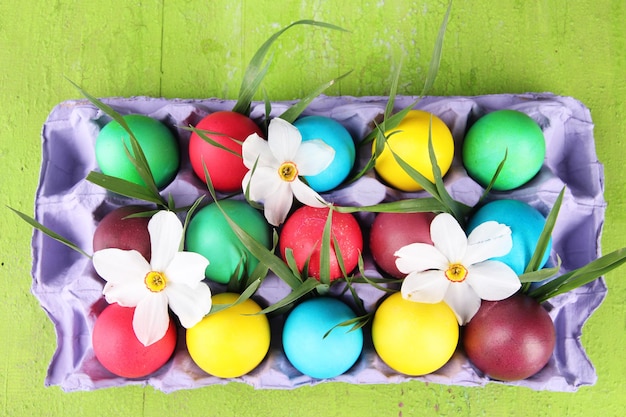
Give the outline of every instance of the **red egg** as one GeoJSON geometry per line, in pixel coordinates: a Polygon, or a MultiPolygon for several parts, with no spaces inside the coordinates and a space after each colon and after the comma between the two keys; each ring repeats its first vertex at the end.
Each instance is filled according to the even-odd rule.
{"type": "MultiPolygon", "coordinates": [[[[302,273],[305,263],[309,260],[308,271],[309,275],[320,279],[320,257],[323,233],[329,212],[328,208],[316,208],[305,206],[295,211],[286,221],[280,233],[279,244],[281,253],[284,259],[287,247],[292,250],[298,268],[302,273]]],[[[333,243],[335,239],[338,243],[339,249],[347,273],[351,272],[358,264],[358,260],[363,248],[363,240],[359,224],[351,214],[332,212],[331,230],[330,279],[334,280],[343,276],[338,262],[333,243]]]]}
{"type": "Polygon", "coordinates": [[[176,346],[177,336],[176,328],[171,320],[165,336],[160,340],[148,346],[144,346],[136,337],[132,325],[135,308],[122,307],[117,304],[111,304],[98,316],[94,328],[92,338],[94,352],[98,360],[104,367],[115,375],[127,378],[139,378],[144,377],[156,371],[166,363],[172,355],[176,346]]]}
{"type": "Polygon", "coordinates": [[[518,294],[501,301],[483,301],[478,312],[465,327],[463,333],[463,345],[469,359],[479,369],[493,379],[508,381],[525,379],[539,372],[548,362],[553,352],[556,341],[555,327],[547,311],[533,299],[523,294],[518,294]]]}
{"type": "Polygon", "coordinates": [[[379,213],[376,217],[371,226],[369,243],[373,258],[377,265],[385,272],[396,278],[403,278],[407,275],[399,271],[396,266],[396,259],[395,252],[406,245],[413,243],[424,243],[431,244],[433,243],[430,236],[430,224],[435,216],[434,213],[427,212],[423,213],[379,213]]]}
{"type": "Polygon", "coordinates": [[[206,182],[204,167],[205,165],[216,191],[231,193],[241,191],[243,178],[248,170],[243,164],[242,153],[242,145],[236,141],[242,142],[250,135],[255,133],[262,137],[262,132],[253,120],[239,113],[228,111],[218,111],[205,117],[196,125],[197,129],[215,133],[206,133],[207,137],[234,152],[234,154],[206,141],[195,132],[191,134],[189,145],[190,162],[195,173],[202,181],[206,182]]]}
{"type": "Polygon", "coordinates": [[[148,262],[151,258],[151,247],[150,236],[147,227],[150,217],[137,217],[125,218],[131,215],[147,210],[147,208],[139,206],[125,206],[114,210],[106,215],[99,223],[94,233],[93,240],[93,251],[109,248],[117,248],[125,250],[136,250],[141,253],[148,262]]]}

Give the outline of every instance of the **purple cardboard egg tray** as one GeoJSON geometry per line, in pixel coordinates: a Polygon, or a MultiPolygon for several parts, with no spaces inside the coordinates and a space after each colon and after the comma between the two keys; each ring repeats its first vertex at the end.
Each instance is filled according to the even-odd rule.
{"type": "MultiPolygon", "coordinates": [[[[101,366],[93,354],[91,334],[96,317],[106,304],[102,295],[103,282],[93,270],[90,259],[36,231],[33,235],[33,293],[54,324],[57,336],[57,346],[44,384],[60,386],[65,391],[89,390],[128,385],[148,385],[165,392],[237,381],[262,389],[288,389],[331,381],[359,384],[388,384],[415,380],[432,383],[466,386],[482,386],[493,381],[472,366],[460,348],[445,366],[431,374],[412,378],[393,371],[377,356],[367,336],[362,356],[347,373],[331,379],[319,380],[301,374],[289,364],[281,348],[280,333],[282,317],[272,319],[272,343],[267,357],[255,370],[239,378],[223,379],[208,375],[194,364],[187,352],[182,329],[174,356],[165,366],[145,379],[133,380],[115,376],[101,366]]],[[[447,189],[456,200],[474,206],[484,190],[467,175],[461,163],[460,150],[466,129],[483,114],[500,109],[514,109],[526,113],[542,127],[547,145],[546,157],[540,173],[526,185],[510,192],[493,194],[493,198],[510,198],[525,201],[547,216],[563,186],[567,187],[560,214],[554,229],[551,259],[558,253],[562,260],[561,274],[582,266],[600,256],[600,240],[606,204],[603,197],[603,169],[596,156],[590,111],[574,98],[545,94],[491,95],[471,97],[424,97],[416,107],[439,116],[452,131],[456,147],[454,163],[444,179],[447,189]]],[[[110,119],[86,100],[60,102],[52,111],[42,129],[42,163],[35,207],[37,220],[75,243],[88,253],[92,253],[92,236],[99,220],[112,208],[136,202],[113,194],[85,180],[88,173],[97,168],[93,147],[99,131],[110,119]]],[[[598,377],[580,342],[583,324],[604,300],[607,290],[604,280],[600,278],[585,286],[552,299],[546,305],[557,329],[557,343],[552,358],[541,372],[525,380],[505,383],[538,390],[575,391],[581,386],[594,384],[598,377]]],[[[192,172],[186,150],[190,133],[181,127],[194,125],[210,112],[232,109],[235,102],[215,99],[194,100],[133,97],[102,100],[121,114],[144,114],[162,121],[176,133],[181,145],[181,168],[176,178],[162,193],[172,195],[178,206],[190,204],[201,194],[208,194],[207,188],[192,172]]],[[[304,114],[331,117],[346,127],[357,142],[372,130],[372,122],[384,113],[387,97],[333,97],[321,96],[308,107],[304,114]]],[[[360,206],[424,195],[419,193],[407,194],[388,188],[372,172],[354,183],[323,195],[326,199],[340,205],[360,206]]],[[[290,289],[270,272],[254,298],[261,304],[268,305],[284,297],[290,289]]],[[[366,308],[372,309],[384,293],[366,284],[355,284],[366,308]]],[[[265,116],[265,103],[253,103],[251,117],[260,122],[265,116]]],[[[273,102],[271,117],[278,116],[294,102],[273,102]]],[[[375,214],[358,213],[367,244],[367,228],[375,214]]],[[[364,258],[368,275],[380,276],[366,250],[364,258]]],[[[414,101],[415,97],[396,97],[396,109],[403,108],[414,101]]],[[[221,288],[212,284],[215,293],[221,288]]]]}

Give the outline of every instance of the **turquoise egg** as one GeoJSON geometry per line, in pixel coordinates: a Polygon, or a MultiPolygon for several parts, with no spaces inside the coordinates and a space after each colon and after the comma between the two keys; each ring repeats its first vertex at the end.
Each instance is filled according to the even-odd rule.
{"type": "MultiPolygon", "coordinates": [[[[495,221],[509,226],[512,232],[513,245],[511,251],[505,256],[492,258],[507,263],[519,276],[523,273],[532,257],[545,224],[545,218],[540,212],[525,202],[515,200],[505,199],[490,202],[479,208],[469,221],[467,229],[468,234],[480,224],[489,221],[495,221]]],[[[541,267],[545,266],[549,256],[552,244],[551,239],[542,260],[541,267]]]]}
{"type": "MultiPolygon", "coordinates": [[[[205,271],[206,277],[213,281],[225,284],[229,282],[232,276],[239,279],[249,274],[258,265],[258,261],[243,244],[235,234],[224,216],[215,203],[213,203],[197,211],[193,216],[187,227],[185,242],[188,251],[199,253],[205,256],[210,262],[205,271]]],[[[262,214],[245,202],[233,200],[224,200],[219,203],[230,219],[257,241],[269,249],[271,244],[269,227],[262,214]]]]}
{"type": "MultiPolygon", "coordinates": [[[[143,115],[127,115],[123,118],[137,140],[145,156],[158,188],[163,188],[171,182],[178,172],[180,161],[180,152],[177,139],[167,127],[159,121],[143,115]]],[[[136,169],[126,154],[125,146],[133,154],[128,132],[116,121],[111,121],[103,127],[97,137],[95,145],[95,153],[98,166],[103,174],[123,179],[141,185],[145,184],[136,169]]]]}
{"type": "Polygon", "coordinates": [[[282,335],[285,354],[290,363],[300,372],[314,378],[332,378],[342,374],[351,368],[358,359],[363,348],[363,333],[361,329],[351,330],[351,326],[334,327],[343,322],[356,318],[355,314],[352,309],[340,300],[328,297],[317,297],[305,301],[295,307],[289,314],[285,322],[282,335]],[[331,330],[330,334],[324,337],[331,330]]]}
{"type": "Polygon", "coordinates": [[[307,182],[311,188],[318,192],[330,191],[338,186],[346,179],[353,167],[356,153],[354,142],[350,134],[345,127],[338,122],[330,118],[321,116],[306,116],[297,120],[294,124],[301,133],[303,141],[317,139],[321,139],[335,150],[335,155],[333,161],[325,170],[318,174],[313,176],[304,176],[307,182]]]}
{"type": "Polygon", "coordinates": [[[502,161],[506,157],[503,167],[493,185],[494,190],[505,191],[520,187],[532,179],[542,167],[546,151],[545,138],[539,125],[530,116],[515,110],[504,109],[488,113],[471,126],[465,137],[462,150],[463,163],[469,175],[484,187],[489,185],[502,161]]]}

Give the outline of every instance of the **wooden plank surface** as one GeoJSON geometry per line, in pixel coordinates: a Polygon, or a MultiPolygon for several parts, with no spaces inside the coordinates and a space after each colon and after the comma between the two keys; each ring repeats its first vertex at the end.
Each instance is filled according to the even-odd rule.
{"type": "MultiPolygon", "coordinates": [[[[414,383],[380,386],[355,386],[333,383],[287,391],[256,390],[238,383],[166,395],[149,388],[134,387],[68,394],[42,385],[55,344],[53,325],[30,293],[30,228],[7,210],[6,205],[31,213],[40,162],[40,129],[48,113],[58,102],[80,97],[63,76],[76,81],[96,96],[236,97],[244,66],[268,35],[297,19],[314,19],[337,24],[352,32],[344,33],[315,28],[295,28],[275,45],[273,63],[265,87],[272,100],[295,99],[318,85],[352,69],[354,73],[327,92],[333,95],[386,95],[393,67],[403,60],[400,94],[417,94],[421,89],[436,33],[447,3],[439,0],[363,0],[355,1],[291,0],[280,2],[261,0],[166,0],[90,2],[21,0],[0,2],[0,414],[11,416],[83,416],[115,415],[138,416],[293,416],[526,415],[617,416],[626,408],[626,318],[624,269],[608,274],[609,296],[585,327],[582,341],[598,372],[598,383],[573,394],[541,392],[492,384],[484,388],[466,388],[414,383]]],[[[626,175],[623,166],[626,149],[626,35],[626,4],[620,0],[579,1],[551,0],[521,1],[457,0],[454,4],[439,75],[432,93],[436,95],[469,95],[549,91],[577,98],[591,109],[599,159],[605,165],[607,212],[602,244],[605,253],[626,245],[626,175]]]]}

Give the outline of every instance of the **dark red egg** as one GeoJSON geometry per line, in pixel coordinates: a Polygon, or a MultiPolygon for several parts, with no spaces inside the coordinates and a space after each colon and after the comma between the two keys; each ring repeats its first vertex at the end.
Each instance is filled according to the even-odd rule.
{"type": "MultiPolygon", "coordinates": [[[[308,269],[309,275],[320,279],[320,258],[323,233],[330,209],[304,206],[295,211],[285,222],[280,233],[279,243],[281,255],[285,258],[287,247],[292,250],[298,268],[302,272],[306,263],[310,259],[308,269]]],[[[330,273],[330,279],[334,280],[343,276],[334,247],[333,240],[337,241],[346,272],[350,273],[358,264],[358,260],[363,248],[363,241],[360,227],[354,216],[348,213],[333,212],[331,228],[330,273]]]]}
{"type": "Polygon", "coordinates": [[[151,247],[150,236],[147,227],[150,217],[135,217],[125,218],[131,215],[149,210],[149,209],[139,206],[125,206],[114,210],[106,215],[99,223],[94,233],[93,240],[93,251],[109,248],[117,248],[125,250],[136,250],[141,253],[144,258],[149,261],[151,256],[151,247]]]}
{"type": "Polygon", "coordinates": [[[431,244],[433,243],[430,236],[430,224],[435,216],[434,213],[426,212],[424,213],[379,213],[374,220],[371,227],[369,241],[373,258],[376,264],[385,272],[396,278],[404,278],[406,274],[404,274],[397,269],[395,252],[404,246],[413,243],[424,243],[431,244]]]}
{"type": "Polygon", "coordinates": [[[539,372],[548,362],[553,352],[556,341],[555,327],[547,311],[533,299],[523,294],[518,294],[500,301],[483,301],[478,312],[463,329],[462,343],[469,359],[478,369],[493,379],[508,381],[525,379],[539,372]]]}
{"type": "Polygon", "coordinates": [[[190,135],[189,150],[190,161],[194,172],[202,181],[206,182],[204,167],[206,167],[214,187],[217,191],[230,193],[242,191],[242,180],[248,170],[243,163],[241,142],[254,133],[262,137],[262,132],[254,121],[240,113],[229,111],[220,111],[210,114],[204,118],[196,125],[196,129],[214,133],[204,133],[207,137],[232,151],[230,152],[204,140],[201,136],[194,132],[190,135]]]}
{"type": "Polygon", "coordinates": [[[95,322],[92,338],[94,352],[98,360],[104,367],[115,375],[127,378],[139,378],[144,377],[156,371],[166,363],[173,354],[177,340],[177,333],[174,323],[170,320],[169,327],[164,337],[158,341],[148,346],[144,346],[135,335],[132,324],[135,308],[122,307],[117,304],[111,304],[103,310],[95,322]]]}

